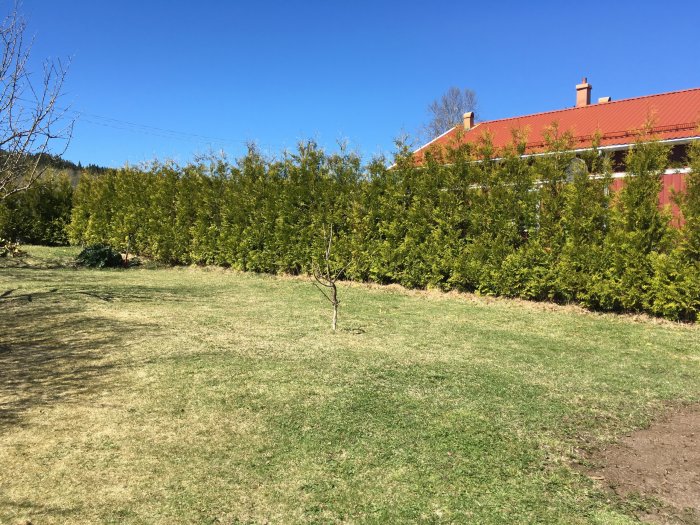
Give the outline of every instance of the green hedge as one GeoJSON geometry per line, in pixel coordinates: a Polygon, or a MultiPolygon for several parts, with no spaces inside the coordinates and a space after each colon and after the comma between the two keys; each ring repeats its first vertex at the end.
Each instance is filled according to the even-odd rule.
{"type": "Polygon", "coordinates": [[[0,203],[0,237],[14,241],[20,241],[24,243],[50,245],[64,245],[68,244],[66,228],[71,219],[72,194],[73,190],[69,178],[64,175],[46,175],[31,186],[28,190],[14,194],[0,203]]]}
{"type": "Polygon", "coordinates": [[[391,167],[381,158],[364,165],[353,152],[326,153],[310,141],[280,159],[266,159],[254,148],[235,163],[215,160],[184,166],[156,163],[145,169],[128,168],[82,177],[76,190],[69,233],[73,244],[106,243],[117,248],[173,264],[217,264],[255,272],[308,274],[312,262],[323,252],[323,227],[332,224],[336,233],[335,255],[349,264],[346,275],[353,280],[401,284],[408,287],[452,289],[530,299],[578,303],[597,310],[645,312],[677,320],[695,320],[700,309],[699,276],[700,246],[700,155],[697,147],[690,148],[690,161],[694,169],[688,178],[689,191],[680,200],[687,225],[680,231],[669,226],[668,212],[657,207],[660,178],[668,163],[669,149],[661,143],[641,140],[626,158],[631,176],[618,194],[610,195],[610,161],[598,148],[574,156],[570,136],[553,128],[547,138],[549,155],[522,158],[525,137],[515,136],[512,146],[496,155],[487,139],[477,145],[430,152],[419,167],[406,145],[400,143],[391,167]]]}

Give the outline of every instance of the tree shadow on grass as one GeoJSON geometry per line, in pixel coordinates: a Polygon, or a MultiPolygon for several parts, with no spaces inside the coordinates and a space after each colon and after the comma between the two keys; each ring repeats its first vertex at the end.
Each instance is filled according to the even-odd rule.
{"type": "Polygon", "coordinates": [[[39,270],[53,270],[57,269],[76,270],[80,267],[70,258],[44,258],[40,259],[21,257],[16,258],[10,258],[0,259],[0,268],[6,269],[39,270]]]}
{"type": "MultiPolygon", "coordinates": [[[[27,500],[15,500],[0,494],[0,509],[12,509],[13,513],[18,516],[49,516],[54,518],[58,517],[65,518],[77,514],[80,508],[73,506],[69,507],[63,506],[59,506],[45,505],[38,502],[27,500]]],[[[11,521],[9,523],[27,524],[33,522],[27,519],[11,521]]]]}
{"type": "Polygon", "coordinates": [[[141,331],[153,328],[88,314],[84,301],[64,295],[54,289],[50,291],[32,294],[32,301],[25,295],[13,295],[0,302],[0,434],[21,423],[24,414],[32,408],[80,400],[114,386],[109,380],[115,367],[120,363],[118,352],[130,331],[135,330],[141,331]]]}

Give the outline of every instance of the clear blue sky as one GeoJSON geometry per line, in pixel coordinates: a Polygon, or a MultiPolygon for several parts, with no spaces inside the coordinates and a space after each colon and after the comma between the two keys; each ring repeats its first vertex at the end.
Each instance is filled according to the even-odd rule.
{"type": "Polygon", "coordinates": [[[25,0],[22,8],[35,39],[32,57],[72,57],[64,102],[81,113],[66,159],[115,166],[157,158],[187,161],[194,154],[224,148],[233,158],[244,152],[246,141],[254,140],[271,155],[292,147],[301,139],[312,138],[331,150],[341,138],[366,156],[391,151],[394,138],[403,132],[414,133],[427,118],[426,105],[452,85],[469,87],[478,93],[481,119],[492,119],[573,106],[576,85],[585,74],[593,86],[593,97],[610,96],[617,99],[700,86],[700,1],[518,2],[301,2],[169,1],[25,0]],[[143,125],[186,133],[174,137],[143,125]],[[191,135],[225,139],[223,144],[191,135]]]}

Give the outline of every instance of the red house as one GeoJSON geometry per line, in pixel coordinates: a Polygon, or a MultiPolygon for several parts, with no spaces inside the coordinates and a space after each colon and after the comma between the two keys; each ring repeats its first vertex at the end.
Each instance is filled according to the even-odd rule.
{"type": "Polygon", "coordinates": [[[569,108],[515,117],[475,123],[473,113],[465,113],[463,126],[457,126],[416,150],[413,154],[419,163],[428,148],[452,147],[456,143],[475,143],[487,133],[496,149],[503,148],[512,141],[512,131],[517,130],[527,133],[526,155],[540,153],[545,150],[544,132],[556,122],[561,132],[572,132],[575,151],[589,149],[596,134],[600,137],[600,149],[611,152],[615,169],[613,189],[620,189],[626,176],[624,160],[626,151],[633,145],[638,134],[644,130],[647,123],[651,123],[651,135],[672,146],[671,161],[680,167],[666,170],[662,178],[663,186],[660,196],[660,206],[672,205],[677,214],[671,199],[672,191],[682,191],[684,187],[684,178],[689,169],[681,164],[686,157],[687,145],[692,141],[700,140],[700,88],[672,92],[614,101],[609,97],[598,98],[597,103],[591,103],[591,85],[585,77],[576,87],[576,106],[569,108]]]}

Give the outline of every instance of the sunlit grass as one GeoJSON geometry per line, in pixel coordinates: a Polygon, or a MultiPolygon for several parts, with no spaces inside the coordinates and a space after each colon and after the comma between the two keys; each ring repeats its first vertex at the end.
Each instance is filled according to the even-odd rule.
{"type": "Polygon", "coordinates": [[[611,498],[572,466],[582,457],[580,450],[608,442],[659,414],[667,403],[700,400],[700,333],[697,328],[524,303],[342,284],[339,332],[330,332],[330,308],[310,282],[212,269],[171,268],[92,271],[67,267],[76,250],[31,247],[31,258],[21,264],[0,261],[0,474],[0,524],[30,519],[33,523],[401,523],[634,523],[624,504],[611,498]]]}

